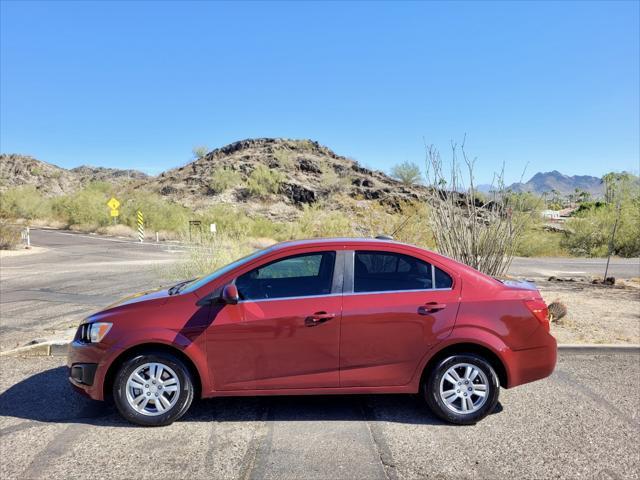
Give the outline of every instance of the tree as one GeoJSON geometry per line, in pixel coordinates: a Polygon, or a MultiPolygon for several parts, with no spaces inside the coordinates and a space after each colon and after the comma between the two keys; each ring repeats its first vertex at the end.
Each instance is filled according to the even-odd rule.
{"type": "Polygon", "coordinates": [[[452,163],[445,167],[439,152],[433,145],[427,146],[426,157],[426,178],[430,187],[427,194],[429,210],[428,220],[438,251],[444,254],[492,276],[502,276],[508,269],[515,252],[528,224],[537,214],[537,210],[531,206],[530,198],[525,195],[514,194],[505,188],[502,172],[494,177],[492,188],[495,192],[494,199],[488,202],[479,201],[474,180],[474,161],[468,157],[463,145],[452,144],[452,163]],[[466,173],[462,175],[458,154],[461,154],[466,173]]]}
{"type": "Polygon", "coordinates": [[[421,173],[420,169],[418,165],[412,162],[407,161],[400,164],[394,166],[391,171],[391,176],[401,181],[405,185],[409,186],[420,182],[421,178],[421,173]]]}
{"type": "Polygon", "coordinates": [[[612,204],[614,203],[616,195],[622,190],[626,190],[631,182],[632,176],[627,172],[609,172],[602,177],[601,182],[605,187],[605,202],[612,204]]]}
{"type": "Polygon", "coordinates": [[[204,157],[205,157],[209,150],[208,147],[203,145],[204,146],[197,146],[192,149],[192,155],[194,160],[198,160],[204,157]]]}

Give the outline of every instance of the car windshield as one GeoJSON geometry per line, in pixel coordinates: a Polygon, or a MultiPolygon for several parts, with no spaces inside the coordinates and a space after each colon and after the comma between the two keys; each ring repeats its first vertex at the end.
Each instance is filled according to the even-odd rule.
{"type": "Polygon", "coordinates": [[[186,293],[190,293],[198,289],[228,272],[267,253],[273,249],[271,247],[266,249],[258,250],[227,265],[220,268],[212,273],[196,279],[185,285],[180,291],[186,293]]]}

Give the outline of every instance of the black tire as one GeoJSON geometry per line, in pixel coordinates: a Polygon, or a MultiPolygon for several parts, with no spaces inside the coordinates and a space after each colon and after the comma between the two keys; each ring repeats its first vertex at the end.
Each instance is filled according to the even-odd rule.
{"type": "Polygon", "coordinates": [[[429,373],[423,385],[422,393],[431,411],[440,418],[450,423],[464,425],[474,424],[486,416],[494,410],[498,401],[500,384],[496,373],[490,364],[483,358],[475,354],[454,354],[439,361],[429,373]],[[470,364],[480,369],[487,379],[486,401],[477,410],[470,413],[458,413],[447,406],[441,397],[440,392],[441,381],[449,369],[457,364],[470,364]]]}
{"type": "Polygon", "coordinates": [[[173,355],[163,352],[151,352],[136,356],[126,361],[120,368],[115,378],[113,389],[113,399],[118,410],[125,419],[135,424],[143,426],[160,426],[169,425],[183,416],[189,408],[194,398],[194,387],[190,372],[182,360],[173,355]],[[146,415],[137,411],[128,403],[126,386],[130,375],[145,363],[158,363],[166,366],[173,370],[180,381],[180,389],[175,393],[178,397],[175,403],[164,412],[153,416],[146,415]]]}

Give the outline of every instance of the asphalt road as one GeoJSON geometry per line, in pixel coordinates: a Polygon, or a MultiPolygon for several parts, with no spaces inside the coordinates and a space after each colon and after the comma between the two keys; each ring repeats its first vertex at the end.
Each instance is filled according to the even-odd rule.
{"type": "MultiPolygon", "coordinates": [[[[513,276],[529,278],[547,278],[551,276],[562,277],[603,277],[606,265],[606,258],[553,258],[549,257],[527,258],[518,257],[513,259],[509,272],[513,276]]],[[[615,257],[611,259],[607,275],[622,279],[636,278],[640,277],[640,258],[619,258],[615,257]]]]}
{"type": "Polygon", "coordinates": [[[39,253],[31,253],[2,259],[0,269],[0,349],[5,350],[39,339],[63,335],[68,328],[76,328],[82,318],[128,294],[155,287],[170,281],[171,273],[170,266],[179,256],[180,252],[170,252],[167,247],[88,235],[50,230],[31,230],[31,244],[42,249],[39,253]]]}
{"type": "Polygon", "coordinates": [[[131,427],[110,406],[78,397],[67,384],[61,357],[3,358],[0,385],[0,477],[4,479],[73,478],[272,479],[398,479],[421,478],[482,479],[523,478],[587,478],[610,479],[639,478],[640,466],[640,432],[639,401],[640,356],[636,353],[596,355],[586,354],[561,354],[556,372],[548,379],[502,392],[497,411],[475,426],[453,426],[441,423],[412,395],[239,398],[225,398],[197,401],[184,419],[168,427],[154,428],[131,427]]]}

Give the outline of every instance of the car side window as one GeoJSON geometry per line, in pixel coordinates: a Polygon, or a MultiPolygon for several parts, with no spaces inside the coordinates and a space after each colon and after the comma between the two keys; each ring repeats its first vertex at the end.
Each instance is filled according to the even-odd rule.
{"type": "Polygon", "coordinates": [[[452,288],[453,282],[451,276],[437,267],[434,267],[435,273],[435,282],[436,288],[452,288]]]}
{"type": "Polygon", "coordinates": [[[452,280],[450,276],[438,268],[424,261],[411,256],[392,252],[374,251],[356,251],[354,261],[354,292],[371,292],[433,289],[435,279],[435,288],[451,288],[452,280]]]}
{"type": "Polygon", "coordinates": [[[242,300],[260,300],[293,297],[327,295],[331,293],[333,275],[336,253],[331,251],[290,256],[258,267],[236,278],[235,284],[242,300]]]}

